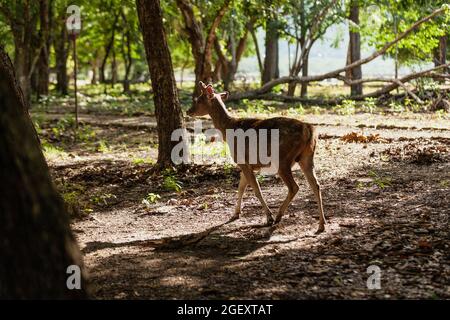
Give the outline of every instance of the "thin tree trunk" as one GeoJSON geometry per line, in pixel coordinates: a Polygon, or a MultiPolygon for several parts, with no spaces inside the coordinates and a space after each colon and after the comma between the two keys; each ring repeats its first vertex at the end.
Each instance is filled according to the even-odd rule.
{"type": "Polygon", "coordinates": [[[105,70],[108,57],[114,46],[114,42],[116,27],[117,26],[118,14],[116,13],[114,17],[114,20],[112,25],[111,36],[106,46],[105,47],[105,53],[100,66],[99,79],[100,83],[105,83],[106,79],[105,74],[105,70]]]}
{"type": "Polygon", "coordinates": [[[262,82],[264,84],[270,81],[279,77],[278,54],[278,44],[279,36],[277,22],[276,20],[269,20],[267,23],[266,35],[265,44],[265,50],[264,69],[263,73],[262,82]]]}
{"type": "Polygon", "coordinates": [[[111,85],[113,88],[115,84],[116,84],[118,76],[117,69],[117,65],[115,48],[113,48],[112,51],[111,68],[111,85]]]}
{"type": "Polygon", "coordinates": [[[172,165],[171,153],[173,148],[178,142],[171,140],[171,136],[174,131],[183,127],[182,113],[180,106],[170,53],[167,43],[163,22],[162,12],[159,0],[146,1],[144,0],[136,0],[139,19],[143,36],[144,43],[151,79],[157,124],[158,136],[158,164],[162,166],[172,165]]]}
{"type": "Polygon", "coordinates": [[[87,298],[87,293],[82,258],[70,228],[68,215],[63,201],[52,183],[48,168],[41,150],[37,136],[27,111],[21,91],[16,82],[12,65],[4,50],[0,46],[0,105],[3,113],[0,119],[0,165],[2,169],[0,175],[0,255],[2,259],[0,266],[0,299],[62,299],[87,298]],[[70,276],[67,272],[69,266],[78,266],[80,270],[81,289],[69,290],[67,284],[70,276]]]}
{"type": "MultiPolygon", "coordinates": [[[[304,60],[302,64],[302,76],[306,77],[307,75],[308,77],[308,71],[309,57],[309,53],[308,53],[304,56],[304,60]]],[[[308,87],[308,83],[302,83],[301,86],[301,97],[303,98],[307,97],[308,87]]]]}
{"type": "MultiPolygon", "coordinates": [[[[350,64],[361,59],[360,40],[360,35],[359,31],[354,32],[350,29],[349,33],[350,39],[350,64]]],[[[349,18],[354,24],[359,25],[359,5],[356,0],[352,0],[350,10],[350,14],[349,18]]],[[[352,67],[351,72],[352,80],[357,80],[362,79],[362,70],[361,66],[357,66],[353,68],[352,67]]],[[[361,83],[357,84],[351,85],[351,96],[355,96],[362,95],[363,85],[361,83]]]]}
{"type": "Polygon", "coordinates": [[[206,36],[203,35],[203,24],[197,20],[191,3],[186,0],[176,0],[177,5],[183,16],[186,31],[188,35],[195,64],[194,71],[196,76],[193,96],[197,96],[200,95],[198,81],[209,82],[213,79],[212,60],[212,52],[216,35],[216,31],[221,22],[224,15],[230,3],[230,0],[225,0],[223,4],[217,11],[206,36]]]}
{"type": "Polygon", "coordinates": [[[70,45],[68,40],[68,36],[65,24],[64,23],[64,18],[61,18],[65,15],[63,15],[58,18],[59,24],[58,34],[54,38],[54,45],[56,65],[56,70],[57,80],[56,89],[60,94],[64,95],[68,95],[68,84],[67,65],[67,61],[69,53],[70,45]]]}
{"type": "Polygon", "coordinates": [[[40,26],[41,40],[43,43],[38,62],[37,73],[38,77],[37,90],[37,94],[39,98],[42,95],[48,95],[49,83],[49,61],[50,39],[49,33],[50,29],[50,16],[51,12],[48,0],[40,0],[40,26]]]}
{"type": "Polygon", "coordinates": [[[251,35],[254,42],[256,54],[257,56],[258,65],[261,77],[262,80],[263,74],[263,65],[261,55],[259,48],[259,46],[255,30],[253,27],[250,30],[251,35]]]}

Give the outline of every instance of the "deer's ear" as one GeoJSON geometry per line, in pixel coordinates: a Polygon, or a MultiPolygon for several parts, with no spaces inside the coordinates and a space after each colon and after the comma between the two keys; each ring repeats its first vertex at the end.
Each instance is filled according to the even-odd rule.
{"type": "Polygon", "coordinates": [[[214,94],[214,90],[211,84],[208,84],[205,88],[206,92],[209,96],[214,94]]]}
{"type": "Polygon", "coordinates": [[[227,91],[220,93],[220,96],[223,101],[227,100],[229,96],[229,92],[227,91]]]}
{"type": "Polygon", "coordinates": [[[201,89],[205,89],[206,87],[207,86],[203,83],[205,82],[199,81],[199,86],[201,89]]]}

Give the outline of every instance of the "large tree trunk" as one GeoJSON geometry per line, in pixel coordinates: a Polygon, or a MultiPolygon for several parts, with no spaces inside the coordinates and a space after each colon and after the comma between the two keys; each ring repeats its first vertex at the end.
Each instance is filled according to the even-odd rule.
{"type": "Polygon", "coordinates": [[[172,164],[171,155],[172,149],[179,142],[175,141],[171,141],[171,135],[174,130],[182,128],[183,124],[182,116],[170,53],[167,43],[162,17],[162,13],[159,0],[136,0],[140,24],[143,36],[144,43],[152,84],[159,143],[158,148],[158,164],[164,166],[172,164]]]}
{"type": "Polygon", "coordinates": [[[50,39],[49,33],[50,29],[50,16],[51,12],[48,0],[40,0],[40,31],[43,44],[40,53],[37,69],[38,80],[37,87],[37,94],[39,98],[42,95],[48,95],[49,83],[49,61],[50,39]]]}
{"type": "MultiPolygon", "coordinates": [[[[361,59],[360,39],[360,35],[359,31],[354,32],[350,27],[349,33],[350,39],[349,43],[350,51],[350,64],[361,59]]],[[[350,14],[349,18],[354,24],[359,25],[359,5],[356,0],[352,0],[350,10],[350,14]]],[[[362,69],[360,65],[351,69],[351,80],[357,80],[362,79],[362,69]]],[[[355,96],[362,95],[362,84],[351,84],[351,96],[355,96]]]]}
{"type": "Polygon", "coordinates": [[[0,181],[0,254],[2,261],[0,265],[0,299],[52,299],[87,298],[83,272],[81,272],[81,289],[68,290],[69,275],[66,269],[72,265],[79,266],[83,271],[82,259],[69,225],[69,218],[62,199],[56,190],[51,180],[48,168],[41,150],[37,136],[25,106],[23,94],[16,82],[12,65],[4,50],[0,46],[0,107],[2,115],[0,119],[0,158],[1,174],[0,181]]]}
{"type": "Polygon", "coordinates": [[[279,68],[278,64],[279,60],[278,55],[278,41],[279,39],[278,24],[276,20],[268,20],[267,25],[265,43],[265,49],[264,68],[262,80],[262,85],[270,81],[279,77],[279,68]]]}

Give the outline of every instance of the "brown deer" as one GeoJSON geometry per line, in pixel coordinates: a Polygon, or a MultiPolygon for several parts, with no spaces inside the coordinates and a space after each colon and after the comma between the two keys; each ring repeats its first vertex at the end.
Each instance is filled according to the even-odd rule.
{"type": "Polygon", "coordinates": [[[226,141],[226,130],[241,130],[255,129],[259,136],[260,129],[272,130],[278,128],[279,146],[278,174],[288,187],[288,195],[280,207],[278,213],[274,218],[262,195],[259,183],[254,173],[267,165],[261,164],[259,160],[255,163],[249,163],[248,142],[245,147],[245,163],[236,162],[237,148],[230,150],[233,158],[241,170],[237,201],[234,214],[230,220],[238,219],[241,212],[241,204],[243,195],[247,186],[251,186],[262,205],[267,217],[265,225],[271,225],[280,222],[282,216],[299,189],[292,175],[292,168],[295,163],[299,164],[317,200],[319,209],[319,226],[317,233],[323,232],[325,228],[325,222],[320,187],[314,169],[314,155],[318,137],[313,126],[292,118],[280,117],[267,119],[247,118],[234,118],[228,112],[223,101],[227,99],[229,93],[216,93],[212,86],[200,82],[201,95],[194,99],[193,107],[186,112],[190,116],[200,116],[209,115],[212,119],[214,125],[222,134],[226,141]]]}

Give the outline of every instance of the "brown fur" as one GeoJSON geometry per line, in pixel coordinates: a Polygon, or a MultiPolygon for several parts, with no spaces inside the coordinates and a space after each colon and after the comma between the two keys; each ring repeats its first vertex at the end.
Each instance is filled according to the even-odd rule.
{"type": "MultiPolygon", "coordinates": [[[[257,133],[259,129],[267,129],[269,134],[271,129],[279,129],[279,165],[278,174],[288,187],[288,194],[275,218],[275,223],[279,222],[283,214],[294,197],[299,188],[293,177],[291,169],[295,162],[299,164],[309,184],[315,195],[319,208],[319,227],[318,232],[324,231],[325,220],[320,189],[314,170],[314,155],[318,137],[315,128],[311,125],[298,120],[284,117],[277,117],[268,119],[246,118],[234,118],[227,111],[222,99],[227,97],[227,93],[218,94],[213,91],[211,86],[200,83],[202,95],[196,99],[192,108],[188,111],[189,115],[195,116],[210,115],[216,129],[220,130],[226,140],[226,129],[241,129],[245,131],[249,129],[255,129],[257,133]]],[[[238,198],[233,219],[237,219],[241,211],[241,205],[242,197],[247,185],[251,186],[264,208],[267,218],[268,226],[274,222],[271,211],[268,207],[262,195],[259,184],[253,172],[265,166],[259,162],[255,164],[249,164],[249,144],[246,138],[245,153],[245,164],[238,164],[242,171],[238,191],[238,198]]],[[[235,162],[237,157],[237,150],[230,150],[235,162]]],[[[270,136],[268,142],[268,151],[270,151],[270,136]]]]}

